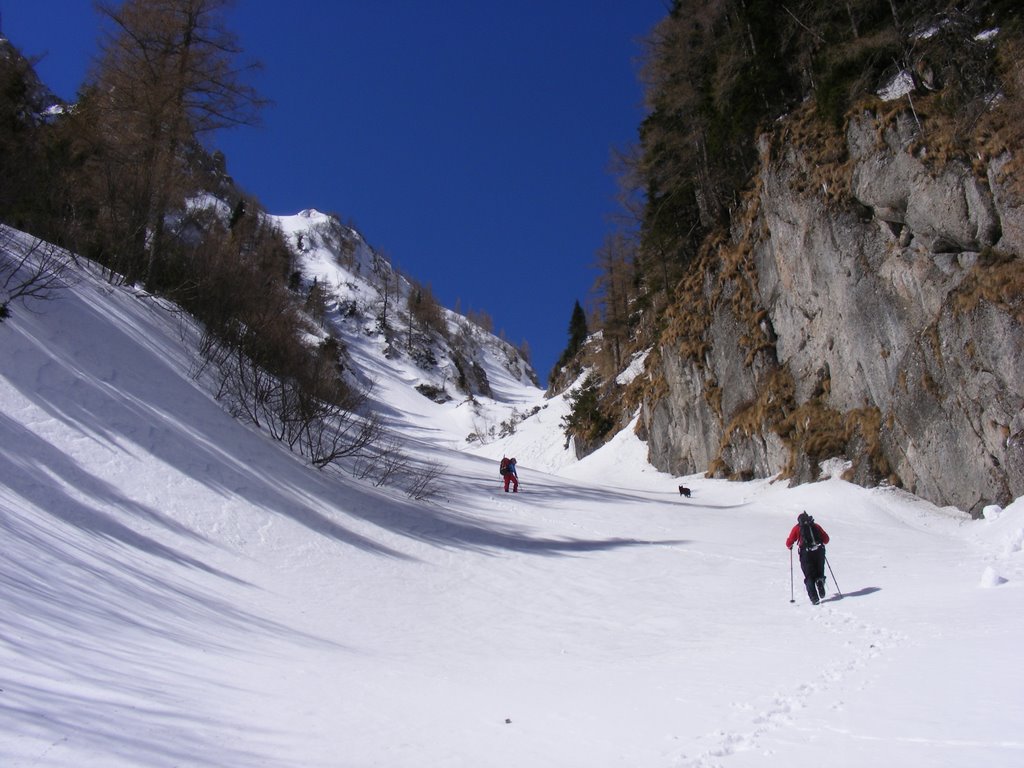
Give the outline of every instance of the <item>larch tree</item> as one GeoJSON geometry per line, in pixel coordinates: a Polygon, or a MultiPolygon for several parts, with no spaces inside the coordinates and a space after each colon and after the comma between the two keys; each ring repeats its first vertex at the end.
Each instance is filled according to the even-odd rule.
{"type": "Polygon", "coordinates": [[[598,252],[598,276],[595,287],[600,302],[602,326],[602,345],[611,371],[618,372],[621,368],[625,350],[628,345],[631,334],[629,312],[631,288],[634,276],[633,265],[635,246],[624,233],[619,232],[606,236],[604,243],[598,252]]]}
{"type": "Polygon", "coordinates": [[[113,245],[126,251],[118,257],[129,280],[141,278],[148,284],[159,284],[161,263],[167,246],[165,230],[168,212],[181,207],[195,184],[187,160],[204,138],[224,127],[255,123],[263,101],[244,79],[258,64],[240,62],[241,48],[226,24],[225,13],[232,0],[127,0],[119,5],[105,0],[96,6],[108,24],[82,110],[99,128],[90,134],[98,144],[91,154],[105,188],[104,205],[110,207],[102,217],[113,229],[113,245]]]}

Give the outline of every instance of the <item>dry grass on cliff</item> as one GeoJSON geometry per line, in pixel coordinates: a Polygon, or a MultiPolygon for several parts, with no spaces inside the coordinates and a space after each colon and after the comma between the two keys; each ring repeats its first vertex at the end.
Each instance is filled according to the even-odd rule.
{"type": "Polygon", "coordinates": [[[741,343],[748,352],[748,366],[757,351],[771,345],[761,324],[768,312],[760,305],[757,271],[753,256],[757,244],[768,236],[760,212],[764,192],[759,179],[743,193],[743,200],[734,213],[731,228],[739,236],[732,236],[724,229],[717,230],[705,238],[691,267],[675,287],[673,304],[666,310],[666,326],[661,338],[662,343],[671,346],[685,359],[691,359],[702,365],[710,347],[708,332],[715,313],[724,299],[729,301],[734,316],[750,329],[742,336],[741,343]]]}
{"type": "Polygon", "coordinates": [[[777,367],[764,379],[757,398],[736,408],[724,430],[718,453],[708,470],[708,475],[736,479],[746,476],[744,470],[730,466],[724,458],[731,448],[768,431],[776,433],[788,450],[788,459],[779,476],[786,480],[796,475],[803,456],[814,464],[834,457],[864,455],[876,475],[898,484],[898,478],[891,477],[889,464],[884,454],[882,439],[883,418],[880,409],[871,406],[842,412],[828,405],[831,380],[826,376],[819,381],[816,392],[804,403],[796,404],[795,383],[787,368],[777,367]]]}
{"type": "Polygon", "coordinates": [[[677,285],[675,291],[675,302],[666,310],[666,324],[660,340],[663,345],[674,348],[681,358],[702,364],[710,347],[708,333],[714,312],[714,297],[705,292],[705,276],[717,274],[718,250],[725,241],[724,232],[706,239],[702,244],[692,267],[677,285]]]}
{"type": "MultiPolygon", "coordinates": [[[[788,370],[777,366],[765,377],[755,399],[736,408],[731,415],[730,422],[724,426],[717,456],[712,462],[707,475],[738,479],[745,477],[744,472],[735,470],[722,458],[731,447],[763,433],[764,429],[779,431],[778,426],[784,422],[795,406],[794,399],[794,382],[788,370]]],[[[720,390],[717,406],[718,418],[723,418],[720,390]]]]}
{"type": "Polygon", "coordinates": [[[1019,323],[1024,323],[1024,260],[1020,257],[1004,254],[991,250],[984,251],[953,295],[953,306],[956,311],[966,314],[973,312],[983,300],[1012,315],[1019,323]]]}
{"type": "Polygon", "coordinates": [[[803,173],[791,176],[791,189],[798,196],[819,196],[827,204],[842,204],[849,201],[853,166],[849,154],[844,129],[821,118],[813,102],[808,101],[795,109],[778,126],[772,138],[773,160],[782,152],[800,153],[797,162],[803,173]]]}
{"type": "MultiPolygon", "coordinates": [[[[1015,204],[1024,203],[1024,31],[1024,23],[1016,22],[1001,29],[996,42],[994,71],[984,75],[990,79],[988,92],[980,85],[982,73],[957,73],[955,66],[946,67],[947,82],[933,93],[919,89],[905,98],[885,102],[863,87],[861,96],[852,102],[846,116],[867,112],[873,115],[878,129],[879,146],[884,146],[884,135],[900,116],[911,115],[920,129],[916,140],[905,149],[930,167],[941,168],[953,161],[964,162],[984,179],[994,158],[1006,158],[998,179],[1005,190],[1015,196],[1015,204]]],[[[853,165],[849,156],[844,125],[823,118],[814,101],[809,99],[794,110],[773,129],[770,160],[777,161],[781,153],[793,154],[803,173],[792,175],[792,190],[799,195],[817,195],[827,204],[849,203],[853,165]]],[[[939,55],[933,50],[928,58],[939,55]]]]}
{"type": "Polygon", "coordinates": [[[1014,24],[1008,25],[1000,31],[996,53],[996,67],[1000,81],[1001,91],[993,95],[988,108],[979,121],[975,133],[981,155],[986,159],[1005,157],[1007,162],[1000,171],[1000,182],[1015,198],[1014,202],[1018,204],[1024,202],[1024,22],[1018,21],[1014,24]]]}
{"type": "Polygon", "coordinates": [[[795,474],[800,457],[804,455],[812,462],[817,463],[831,458],[857,455],[862,450],[876,475],[898,484],[898,479],[891,476],[890,466],[884,454],[881,437],[882,415],[877,407],[867,407],[843,413],[830,407],[820,400],[813,399],[798,406],[780,427],[780,432],[790,452],[788,461],[780,476],[787,479],[795,474]]]}

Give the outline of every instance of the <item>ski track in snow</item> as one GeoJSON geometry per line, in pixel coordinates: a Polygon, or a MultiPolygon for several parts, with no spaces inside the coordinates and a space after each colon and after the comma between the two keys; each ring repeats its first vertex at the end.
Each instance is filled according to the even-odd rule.
{"type": "MultiPolygon", "coordinates": [[[[702,740],[713,744],[696,757],[684,757],[678,768],[722,768],[724,759],[741,752],[763,752],[766,757],[772,754],[771,750],[763,750],[761,746],[765,736],[786,728],[801,730],[800,714],[808,709],[808,703],[812,696],[829,693],[839,688],[851,673],[861,671],[878,658],[891,646],[908,640],[904,633],[874,626],[835,606],[843,601],[836,592],[817,606],[806,605],[811,614],[807,622],[830,633],[846,638],[845,646],[850,652],[848,657],[831,663],[815,675],[794,684],[793,689],[775,694],[768,702],[735,702],[734,709],[750,714],[748,730],[715,731],[704,736],[702,740]]],[[[843,700],[836,700],[830,705],[833,710],[842,710],[843,700]]]]}

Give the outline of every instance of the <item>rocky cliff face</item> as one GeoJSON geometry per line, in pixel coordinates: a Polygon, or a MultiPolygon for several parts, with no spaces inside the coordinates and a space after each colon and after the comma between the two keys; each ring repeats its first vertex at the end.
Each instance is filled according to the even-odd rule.
{"type": "Polygon", "coordinates": [[[665,382],[643,405],[643,424],[654,465],[677,475],[707,470],[718,476],[743,478],[781,475],[801,482],[817,479],[819,461],[839,455],[851,461],[847,478],[866,485],[888,480],[934,502],[977,512],[987,503],[1004,503],[1024,494],[1024,209],[1008,171],[1009,155],[973,162],[931,156],[912,110],[865,111],[850,120],[830,162],[823,164],[820,146],[811,153],[784,127],[762,138],[758,181],[728,235],[705,249],[698,277],[690,281],[670,320],[651,373],[665,382]]]}

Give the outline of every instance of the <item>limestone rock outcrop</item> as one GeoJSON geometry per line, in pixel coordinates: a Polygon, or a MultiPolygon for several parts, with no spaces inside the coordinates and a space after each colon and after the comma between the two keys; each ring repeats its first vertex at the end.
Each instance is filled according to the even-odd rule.
{"type": "Polygon", "coordinates": [[[936,503],[973,511],[1024,495],[1024,210],[1005,174],[1005,156],[985,162],[932,161],[910,113],[882,118],[867,110],[846,124],[841,195],[821,172],[817,158],[779,130],[762,138],[757,185],[727,240],[705,255],[702,281],[686,299],[693,315],[674,318],[681,330],[662,341],[652,374],[663,379],[662,393],[645,401],[642,416],[652,464],[677,475],[701,471],[736,478],[783,476],[799,482],[817,479],[819,461],[839,455],[851,462],[846,477],[862,484],[890,481],[936,503]],[[700,343],[677,343],[678,334],[687,335],[700,343]]]}

